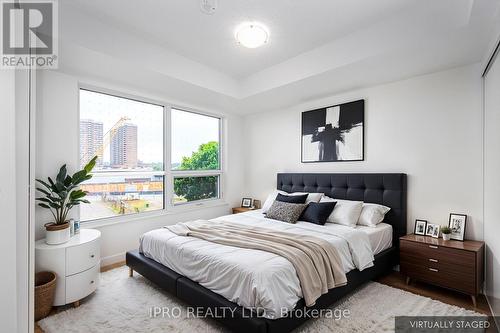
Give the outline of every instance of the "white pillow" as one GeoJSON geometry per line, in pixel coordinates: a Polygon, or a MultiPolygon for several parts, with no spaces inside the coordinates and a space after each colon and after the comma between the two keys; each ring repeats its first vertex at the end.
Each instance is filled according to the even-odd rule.
{"type": "Polygon", "coordinates": [[[319,202],[336,202],[334,209],[328,218],[327,222],[339,224],[355,228],[359,218],[362,210],[363,205],[363,201],[353,201],[349,200],[333,199],[329,197],[325,196],[319,202]]]}
{"type": "Polygon", "coordinates": [[[389,212],[390,208],[382,205],[369,203],[363,203],[362,210],[358,222],[359,225],[374,227],[383,221],[386,213],[389,212]]]}
{"type": "Polygon", "coordinates": [[[267,213],[267,212],[272,205],[272,204],[275,200],[278,193],[276,190],[269,194],[264,203],[262,207],[262,213],[267,213]]]}
{"type": "Polygon", "coordinates": [[[262,213],[266,213],[269,209],[275,200],[277,196],[278,193],[291,196],[308,194],[308,196],[305,203],[307,204],[311,202],[320,202],[321,198],[323,197],[323,193],[313,193],[299,192],[287,193],[289,192],[275,190],[270,194],[268,196],[262,207],[262,213]]]}
{"type": "MultiPolygon", "coordinates": [[[[324,194],[322,193],[307,193],[308,194],[305,204],[309,204],[310,202],[314,202],[316,203],[320,202],[320,201],[324,194]]],[[[293,194],[283,193],[281,194],[290,195],[300,195],[307,194],[305,193],[307,192],[294,192],[293,194]]]]}

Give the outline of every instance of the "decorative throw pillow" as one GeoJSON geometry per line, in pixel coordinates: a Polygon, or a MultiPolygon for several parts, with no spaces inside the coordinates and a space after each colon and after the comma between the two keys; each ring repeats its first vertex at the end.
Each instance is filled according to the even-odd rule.
{"type": "Polygon", "coordinates": [[[284,195],[280,193],[278,193],[276,199],[278,201],[292,203],[298,203],[302,204],[306,203],[306,202],[308,195],[309,194],[297,195],[284,195]]]}
{"type": "Polygon", "coordinates": [[[307,196],[306,203],[313,202],[319,202],[322,197],[323,197],[323,193],[313,193],[297,192],[289,193],[284,191],[278,190],[280,191],[276,190],[269,194],[262,207],[262,213],[266,213],[276,198],[278,193],[289,196],[302,195],[307,194],[307,196]]]}
{"type": "Polygon", "coordinates": [[[299,219],[299,220],[309,222],[320,225],[324,225],[330,215],[334,209],[336,202],[328,202],[318,203],[312,202],[309,203],[299,219]]]}
{"type": "Polygon", "coordinates": [[[269,209],[266,214],[266,218],[273,219],[293,224],[296,223],[306,206],[305,204],[299,204],[283,202],[275,200],[269,209]]]}

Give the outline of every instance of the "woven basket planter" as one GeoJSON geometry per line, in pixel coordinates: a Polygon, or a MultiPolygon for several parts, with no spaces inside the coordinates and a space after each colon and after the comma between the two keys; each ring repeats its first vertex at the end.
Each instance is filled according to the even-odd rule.
{"type": "Polygon", "coordinates": [[[45,318],[50,312],[52,308],[54,300],[56,284],[56,275],[52,272],[47,271],[43,272],[36,273],[35,278],[35,321],[45,318]]]}

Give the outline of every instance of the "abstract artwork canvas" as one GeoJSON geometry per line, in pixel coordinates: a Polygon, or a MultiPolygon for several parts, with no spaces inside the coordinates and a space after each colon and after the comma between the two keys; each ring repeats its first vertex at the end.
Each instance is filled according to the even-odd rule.
{"type": "Polygon", "coordinates": [[[356,101],[309,111],[302,112],[302,162],[325,162],[348,161],[360,161],[364,160],[364,100],[356,101]]]}

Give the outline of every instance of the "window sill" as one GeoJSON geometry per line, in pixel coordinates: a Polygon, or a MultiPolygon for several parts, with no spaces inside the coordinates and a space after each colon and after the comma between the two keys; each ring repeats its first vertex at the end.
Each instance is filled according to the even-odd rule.
{"type": "Polygon", "coordinates": [[[205,209],[217,207],[230,206],[224,200],[220,199],[221,200],[206,201],[202,203],[184,204],[185,205],[174,206],[168,210],[161,210],[136,214],[99,219],[81,222],[80,228],[99,228],[117,224],[121,224],[139,221],[143,221],[147,219],[165,216],[173,216],[181,214],[205,209]]]}

